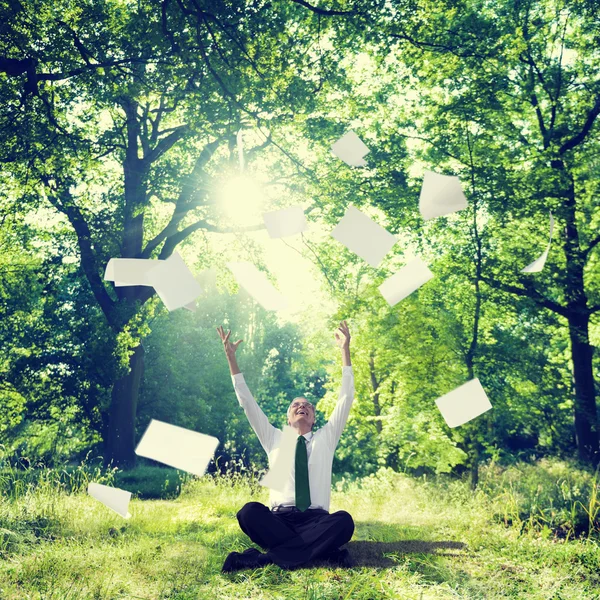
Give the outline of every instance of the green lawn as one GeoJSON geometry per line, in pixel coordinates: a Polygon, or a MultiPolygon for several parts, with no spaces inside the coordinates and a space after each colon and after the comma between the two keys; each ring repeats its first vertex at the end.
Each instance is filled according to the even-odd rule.
{"type": "Polygon", "coordinates": [[[71,599],[163,598],[180,599],[360,599],[501,598],[575,600],[600,598],[600,548],[597,539],[566,540],[536,529],[505,525],[501,516],[506,499],[481,492],[473,495],[465,484],[457,482],[449,484],[418,481],[402,475],[388,475],[342,486],[333,493],[331,510],[347,509],[354,517],[357,529],[348,547],[358,566],[349,570],[314,566],[288,573],[275,566],[228,575],[219,572],[228,551],[245,549],[251,544],[238,528],[235,513],[247,500],[267,501],[266,490],[239,480],[205,478],[184,483],[180,497],[164,500],[131,500],[131,520],[122,519],[84,493],[68,494],[58,486],[32,485],[18,495],[3,493],[0,517],[0,596],[1,600],[33,598],[62,600],[71,599]]]}

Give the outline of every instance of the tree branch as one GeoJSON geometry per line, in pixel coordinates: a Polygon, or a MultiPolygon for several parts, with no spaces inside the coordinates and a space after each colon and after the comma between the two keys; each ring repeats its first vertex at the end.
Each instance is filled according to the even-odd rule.
{"type": "Polygon", "coordinates": [[[166,137],[159,141],[157,145],[150,151],[148,155],[144,156],[143,162],[148,166],[155,162],[160,156],[166,152],[189,131],[189,125],[182,125],[176,129],[166,137]]]}
{"type": "Polygon", "coordinates": [[[583,252],[584,256],[587,257],[592,250],[600,243],[600,235],[594,239],[590,242],[588,246],[583,252]]]}
{"type": "Polygon", "coordinates": [[[422,50],[429,50],[439,52],[448,52],[460,58],[478,58],[485,61],[490,56],[470,51],[459,52],[457,49],[461,47],[460,45],[456,46],[434,42],[420,41],[411,36],[403,30],[399,33],[394,33],[390,32],[389,36],[394,39],[403,40],[422,50]]]}
{"type": "Polygon", "coordinates": [[[304,7],[317,14],[324,16],[337,16],[352,15],[361,14],[355,10],[349,11],[345,11],[329,10],[314,6],[310,4],[304,0],[291,0],[291,1],[304,7]]]}
{"type": "Polygon", "coordinates": [[[596,118],[600,113],[600,94],[596,99],[594,105],[588,114],[585,122],[580,132],[562,145],[559,150],[559,154],[562,155],[569,150],[575,147],[583,142],[593,126],[596,118]]]}
{"type": "Polygon", "coordinates": [[[537,304],[546,308],[568,319],[569,312],[567,308],[545,297],[534,288],[531,282],[524,280],[519,281],[522,286],[517,286],[486,277],[482,275],[481,280],[491,287],[502,291],[529,298],[537,304]]]}
{"type": "Polygon", "coordinates": [[[108,293],[100,276],[100,268],[92,242],[92,236],[88,225],[80,209],[76,204],[69,190],[67,185],[63,184],[60,188],[52,181],[49,176],[44,175],[40,177],[48,192],[47,197],[50,202],[58,211],[67,216],[77,236],[81,259],[81,266],[88,281],[91,289],[108,322],[112,327],[116,326],[113,314],[115,303],[108,293]]]}
{"type": "Polygon", "coordinates": [[[126,64],[143,63],[151,62],[152,58],[142,59],[134,59],[134,58],[94,63],[88,62],[84,66],[64,72],[56,73],[37,73],[36,68],[38,64],[36,60],[31,58],[21,59],[15,59],[0,56],[0,72],[6,73],[8,76],[15,77],[27,73],[27,80],[25,84],[25,93],[36,95],[38,91],[38,83],[41,81],[62,81],[82,74],[91,70],[96,70],[100,68],[105,68],[114,67],[126,64]]]}
{"type": "Polygon", "coordinates": [[[261,230],[265,228],[264,224],[260,224],[244,227],[221,227],[211,224],[204,220],[199,220],[167,238],[158,259],[165,259],[169,257],[177,245],[196,231],[201,229],[207,231],[215,233],[242,233],[261,230]]]}
{"type": "Polygon", "coordinates": [[[176,234],[179,224],[190,210],[195,208],[196,204],[191,201],[191,195],[198,189],[197,181],[201,176],[204,168],[209,161],[220,144],[223,138],[221,137],[205,145],[198,158],[191,172],[184,178],[179,196],[172,216],[168,224],[153,239],[148,242],[141,255],[142,258],[149,258],[154,250],[168,237],[176,234]]]}

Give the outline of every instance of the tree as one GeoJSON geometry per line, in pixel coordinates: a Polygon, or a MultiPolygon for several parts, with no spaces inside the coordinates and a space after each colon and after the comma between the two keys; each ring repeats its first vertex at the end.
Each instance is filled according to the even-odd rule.
{"type": "Polygon", "coordinates": [[[142,2],[133,7],[107,2],[49,3],[40,0],[7,6],[0,69],[4,74],[2,123],[8,134],[2,157],[22,183],[32,206],[47,202],[67,217],[76,237],[82,273],[116,340],[129,356],[127,366],[112,386],[112,401],[104,434],[106,459],[124,467],[134,464],[136,402],[143,373],[143,337],[148,316],[154,311],[151,287],[112,288],[102,281],[103,268],[110,257],[168,258],[175,248],[196,232],[238,232],[244,229],[223,224],[213,208],[216,180],[232,170],[235,137],[240,127],[262,129],[263,140],[245,153],[250,160],[265,146],[281,147],[273,138],[277,125],[294,119],[297,112],[309,111],[318,90],[335,70],[335,54],[309,52],[310,44],[322,31],[318,16],[297,6],[272,6],[268,3],[142,2]]]}
{"type": "Polygon", "coordinates": [[[579,457],[597,466],[599,459],[599,432],[593,364],[593,350],[589,336],[590,319],[600,310],[594,253],[599,241],[596,224],[600,216],[594,197],[596,168],[591,158],[597,151],[597,118],[600,113],[600,76],[596,62],[588,62],[597,44],[599,29],[591,4],[573,2],[501,3],[484,9],[478,2],[464,1],[457,10],[456,4],[439,3],[433,11],[428,3],[412,5],[409,14],[403,2],[394,7],[394,20],[387,23],[388,46],[401,50],[402,74],[408,69],[422,96],[418,112],[422,128],[407,132],[446,151],[454,170],[467,153],[464,149],[465,131],[470,120],[485,146],[478,151],[476,167],[488,226],[501,234],[484,253],[481,280],[489,286],[530,299],[539,309],[552,311],[563,319],[569,332],[574,385],[574,417],[579,457]],[[510,255],[517,257],[520,269],[529,262],[524,241],[524,219],[534,216],[545,223],[550,209],[557,220],[555,243],[561,250],[560,260],[554,251],[543,275],[518,275],[506,262],[510,255]]]}

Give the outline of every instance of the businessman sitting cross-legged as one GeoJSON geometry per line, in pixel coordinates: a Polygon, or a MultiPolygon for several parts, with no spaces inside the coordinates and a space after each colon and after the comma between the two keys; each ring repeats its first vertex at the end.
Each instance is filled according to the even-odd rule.
{"type": "MultiPolygon", "coordinates": [[[[293,400],[287,411],[287,422],[298,434],[294,465],[282,492],[270,490],[270,508],[258,502],[249,502],[236,514],[242,531],[255,543],[267,551],[263,553],[252,547],[243,553],[232,552],[227,556],[222,571],[228,572],[274,564],[287,569],[294,569],[314,559],[326,559],[340,566],[351,566],[348,551],[339,548],[351,539],[355,525],[350,514],[345,511],[329,512],[333,455],[348,417],[354,397],[354,381],[350,355],[350,332],[344,320],[334,335],[342,355],[342,383],[338,401],[331,417],[325,426],[313,432],[315,414],[313,405],[302,397],[293,400]]],[[[238,367],[235,353],[242,340],[230,343],[231,330],[226,334],[221,327],[217,330],[223,343],[237,398],[268,457],[271,467],[279,447],[282,431],[271,425],[251,394],[238,367]]]]}

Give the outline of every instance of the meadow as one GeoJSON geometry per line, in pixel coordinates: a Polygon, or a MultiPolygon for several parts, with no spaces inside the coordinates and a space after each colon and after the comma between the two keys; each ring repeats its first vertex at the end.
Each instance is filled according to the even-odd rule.
{"type": "Polygon", "coordinates": [[[0,596],[3,600],[228,599],[300,599],[311,600],[382,599],[498,599],[588,600],[600,598],[599,485],[594,473],[565,462],[554,460],[500,467],[492,464],[483,468],[480,487],[473,492],[466,481],[444,477],[417,479],[388,469],[359,480],[338,478],[333,490],[331,510],[348,510],[355,518],[356,530],[348,548],[356,566],[345,570],[320,562],[295,571],[284,571],[274,565],[258,570],[222,575],[221,566],[229,551],[242,551],[251,544],[237,527],[236,512],[247,500],[267,501],[267,494],[254,476],[244,473],[187,478],[172,470],[146,466],[127,473],[109,472],[88,465],[65,469],[3,467],[0,477],[0,596]],[[89,480],[125,486],[138,491],[130,504],[131,519],[124,520],[85,493],[89,480]]]}

